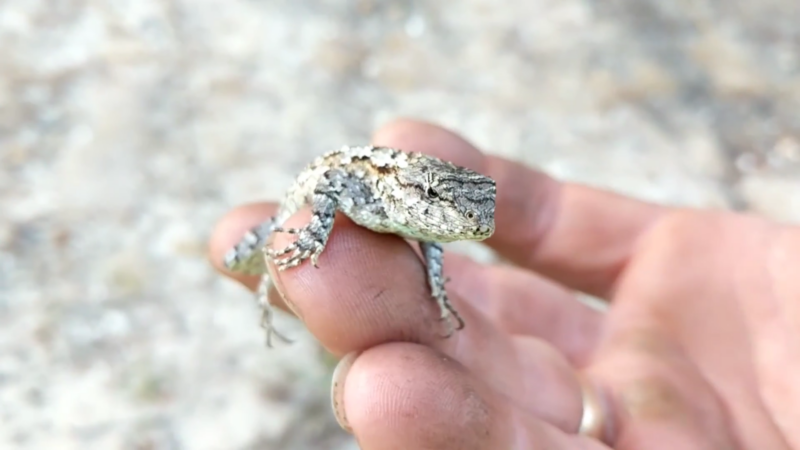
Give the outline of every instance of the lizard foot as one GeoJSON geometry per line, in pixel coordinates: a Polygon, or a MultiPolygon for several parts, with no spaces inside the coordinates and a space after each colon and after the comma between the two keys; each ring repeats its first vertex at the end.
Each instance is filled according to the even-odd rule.
{"type": "Polygon", "coordinates": [[[285,232],[297,235],[296,241],[279,250],[265,249],[265,255],[275,263],[279,272],[289,268],[297,266],[307,259],[311,259],[312,264],[317,267],[318,258],[324,248],[326,239],[319,228],[308,226],[300,229],[287,229],[275,228],[279,232],[285,232]]]}
{"type": "Polygon", "coordinates": [[[447,333],[441,337],[448,338],[456,331],[463,329],[465,325],[465,323],[448,299],[447,293],[443,288],[443,283],[441,289],[434,289],[432,295],[440,309],[440,322],[446,322],[447,326],[447,333]]]}

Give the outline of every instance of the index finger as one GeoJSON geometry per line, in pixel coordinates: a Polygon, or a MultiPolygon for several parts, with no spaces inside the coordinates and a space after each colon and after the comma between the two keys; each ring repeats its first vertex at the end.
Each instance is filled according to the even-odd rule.
{"type": "Polygon", "coordinates": [[[547,276],[571,288],[602,297],[608,296],[635,249],[637,241],[664,212],[665,208],[635,200],[608,192],[579,185],[559,182],[540,172],[500,157],[485,155],[464,139],[445,129],[426,123],[408,120],[401,120],[384,127],[376,133],[373,139],[374,144],[430,154],[477,171],[493,178],[497,183],[496,216],[496,232],[486,243],[511,261],[547,276]]]}

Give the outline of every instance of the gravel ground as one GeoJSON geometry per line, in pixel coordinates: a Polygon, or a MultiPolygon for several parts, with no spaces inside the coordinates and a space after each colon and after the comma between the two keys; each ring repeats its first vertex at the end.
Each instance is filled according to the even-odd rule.
{"type": "Polygon", "coordinates": [[[312,156],[341,145],[367,143],[372,129],[400,115],[428,119],[456,129],[486,150],[537,166],[558,177],[600,186],[659,203],[753,211],[783,221],[800,221],[800,2],[793,0],[605,0],[315,1],[307,0],[0,0],[0,395],[0,447],[26,449],[356,449],[356,444],[335,426],[327,400],[330,362],[300,326],[284,319],[300,343],[269,352],[263,348],[254,302],[244,290],[214,274],[205,258],[205,244],[213,224],[228,208],[246,201],[278,198],[293,176],[312,156]]]}

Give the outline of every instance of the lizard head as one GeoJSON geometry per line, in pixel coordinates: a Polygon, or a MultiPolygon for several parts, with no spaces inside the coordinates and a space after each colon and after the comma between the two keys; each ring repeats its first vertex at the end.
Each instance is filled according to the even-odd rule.
{"type": "Polygon", "coordinates": [[[484,240],[493,234],[495,227],[494,215],[495,209],[496,186],[494,180],[476,172],[430,156],[415,153],[410,155],[407,166],[397,170],[397,182],[400,189],[392,197],[399,199],[393,203],[393,214],[403,226],[401,231],[409,237],[415,239],[440,242],[449,242],[463,240],[484,240]]]}

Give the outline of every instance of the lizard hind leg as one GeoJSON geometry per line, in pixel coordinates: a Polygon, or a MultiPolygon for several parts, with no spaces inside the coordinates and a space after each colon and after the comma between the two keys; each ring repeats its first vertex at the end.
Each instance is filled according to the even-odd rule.
{"type": "Polygon", "coordinates": [[[272,345],[272,336],[274,335],[280,340],[288,344],[292,343],[292,340],[280,333],[273,324],[274,310],[268,298],[268,290],[270,282],[268,274],[264,273],[261,277],[257,291],[257,300],[262,312],[260,325],[265,330],[266,336],[266,346],[271,349],[272,345]]]}
{"type": "Polygon", "coordinates": [[[234,272],[250,275],[259,275],[266,272],[265,262],[262,251],[276,228],[276,220],[274,217],[252,228],[241,238],[239,242],[226,253],[223,260],[223,266],[227,269],[234,272]]]}

